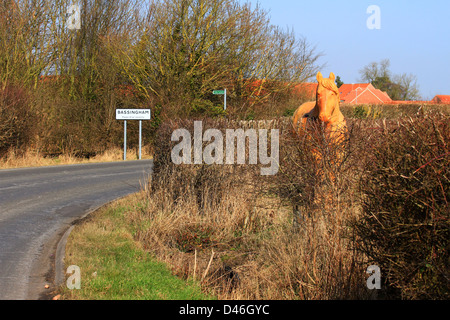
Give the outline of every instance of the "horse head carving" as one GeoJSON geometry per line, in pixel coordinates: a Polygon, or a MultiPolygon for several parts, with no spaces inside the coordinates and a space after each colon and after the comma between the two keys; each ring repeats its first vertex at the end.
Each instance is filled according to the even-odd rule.
{"type": "Polygon", "coordinates": [[[318,85],[316,95],[316,103],[318,110],[318,119],[327,125],[331,123],[336,121],[336,119],[331,117],[335,114],[336,108],[339,108],[340,98],[339,92],[337,87],[335,83],[335,76],[332,72],[329,78],[323,78],[322,74],[319,72],[317,76],[318,85]]]}
{"type": "Polygon", "coordinates": [[[329,78],[323,78],[322,74],[318,71],[317,78],[318,84],[316,92],[316,101],[307,102],[301,105],[295,112],[293,118],[293,126],[295,133],[301,135],[303,131],[307,129],[309,123],[313,121],[324,124],[327,132],[330,136],[336,138],[346,130],[346,122],[343,115],[340,110],[340,97],[338,89],[335,83],[335,75],[331,72],[329,78]]]}

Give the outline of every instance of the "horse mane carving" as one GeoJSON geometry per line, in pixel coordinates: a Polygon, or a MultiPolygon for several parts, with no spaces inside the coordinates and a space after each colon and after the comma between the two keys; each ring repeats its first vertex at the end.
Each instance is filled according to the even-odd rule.
{"type": "Polygon", "coordinates": [[[346,126],[346,122],[342,113],[341,112],[339,107],[340,103],[340,98],[339,91],[335,83],[335,75],[331,72],[329,78],[323,78],[322,74],[318,71],[317,78],[318,84],[316,92],[316,101],[312,101],[304,103],[295,111],[293,118],[293,123],[294,131],[300,135],[302,130],[306,129],[308,121],[318,121],[325,124],[327,129],[330,131],[338,129],[344,129],[346,126]]]}

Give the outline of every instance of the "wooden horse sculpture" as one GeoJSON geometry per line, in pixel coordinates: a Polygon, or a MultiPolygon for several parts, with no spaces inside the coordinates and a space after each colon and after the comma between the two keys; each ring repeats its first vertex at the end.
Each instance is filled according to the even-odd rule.
{"type": "MultiPolygon", "coordinates": [[[[293,116],[293,129],[295,134],[300,136],[304,135],[309,128],[313,123],[325,126],[324,127],[324,132],[330,143],[339,144],[343,142],[345,133],[347,132],[346,122],[343,115],[340,110],[340,97],[338,89],[335,83],[335,75],[331,72],[329,78],[323,78],[322,74],[318,71],[317,78],[318,84],[316,94],[316,101],[307,102],[301,105],[295,112],[293,116]]],[[[316,158],[320,162],[321,158],[320,153],[315,152],[316,158]]]]}
{"type": "Polygon", "coordinates": [[[307,102],[301,105],[295,112],[293,116],[293,126],[296,133],[301,135],[311,121],[315,121],[324,124],[326,131],[332,140],[339,139],[346,130],[346,122],[343,115],[340,110],[340,97],[338,89],[335,83],[335,75],[331,72],[329,78],[324,78],[320,72],[317,75],[318,84],[316,94],[316,101],[307,102]]]}
{"type": "MultiPolygon", "coordinates": [[[[341,163],[343,156],[343,143],[345,139],[345,134],[347,130],[346,123],[343,115],[340,110],[340,97],[338,89],[335,83],[335,76],[332,72],[329,78],[324,78],[320,72],[317,75],[318,84],[316,94],[316,101],[307,102],[301,105],[295,112],[293,116],[293,130],[296,137],[309,139],[309,143],[313,144],[311,152],[312,152],[317,165],[316,176],[320,178],[327,177],[334,184],[336,180],[333,171],[327,171],[330,175],[324,176],[324,169],[325,161],[334,166],[341,163]],[[328,147],[332,144],[332,148],[328,147]],[[333,150],[330,154],[329,150],[333,150]],[[325,157],[325,152],[328,152],[325,157]]],[[[298,226],[299,220],[304,217],[300,212],[299,206],[294,203],[294,225],[298,226]]],[[[324,201],[329,202],[331,198],[328,198],[324,201]]],[[[330,197],[329,193],[326,197],[330,197]]]]}

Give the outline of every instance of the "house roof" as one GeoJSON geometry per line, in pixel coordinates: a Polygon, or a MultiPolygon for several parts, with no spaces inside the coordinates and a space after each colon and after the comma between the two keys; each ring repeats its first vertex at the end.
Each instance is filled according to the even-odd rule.
{"type": "Polygon", "coordinates": [[[393,100],[388,104],[397,105],[404,104],[402,105],[411,104],[433,104],[433,101],[415,100],[393,100]]]}
{"type": "Polygon", "coordinates": [[[362,90],[367,88],[370,84],[371,83],[358,83],[354,84],[342,84],[340,88],[339,86],[339,91],[341,99],[341,100],[346,97],[349,93],[355,90],[362,90]]]}
{"type": "Polygon", "coordinates": [[[386,92],[376,89],[372,84],[368,83],[360,83],[356,84],[343,84],[339,89],[340,94],[341,102],[348,103],[386,103],[392,101],[386,92]]]}
{"type": "Polygon", "coordinates": [[[450,95],[436,95],[433,99],[432,101],[436,103],[450,104],[450,95]]]}
{"type": "MultiPolygon", "coordinates": [[[[376,89],[372,84],[368,83],[358,83],[354,84],[343,84],[339,89],[340,96],[341,102],[346,103],[379,103],[377,104],[386,103],[392,101],[386,92],[376,89]]],[[[294,87],[294,91],[298,94],[305,94],[309,96],[314,97],[317,89],[318,83],[303,83],[294,87]]]]}

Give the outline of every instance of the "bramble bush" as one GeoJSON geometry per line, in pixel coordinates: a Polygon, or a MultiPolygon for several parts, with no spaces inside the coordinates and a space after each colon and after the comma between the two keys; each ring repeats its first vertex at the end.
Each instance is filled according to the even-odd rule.
{"type": "MultiPolygon", "coordinates": [[[[375,293],[366,288],[366,268],[373,263],[380,267],[383,284],[382,290],[377,292],[381,298],[398,299],[448,299],[449,179],[449,117],[442,113],[422,113],[405,119],[347,119],[348,129],[345,142],[340,146],[329,144],[321,135],[299,140],[290,133],[291,123],[282,119],[274,125],[280,129],[280,170],[276,176],[262,177],[256,167],[245,165],[173,165],[170,155],[173,144],[171,134],[175,129],[185,128],[192,132],[194,121],[176,120],[165,122],[159,127],[155,144],[154,172],[149,185],[147,210],[130,216],[131,221],[141,226],[135,238],[161,259],[173,266],[174,272],[184,277],[197,277],[203,274],[202,284],[217,293],[220,298],[247,299],[372,299],[375,293]],[[231,286],[225,280],[232,277],[240,280],[231,286]],[[321,153],[321,162],[317,163],[313,151],[321,153]],[[334,161],[337,153],[342,153],[342,161],[334,161]]],[[[205,118],[203,128],[231,128],[235,125],[242,127],[250,123],[205,118]]]]}
{"type": "Polygon", "coordinates": [[[388,293],[395,298],[414,299],[449,299],[449,221],[450,159],[450,136],[449,117],[442,114],[421,114],[401,121],[394,128],[382,130],[371,149],[365,173],[360,182],[360,190],[362,198],[362,217],[355,222],[354,226],[361,250],[380,267],[388,288],[393,289],[388,293]]]}

